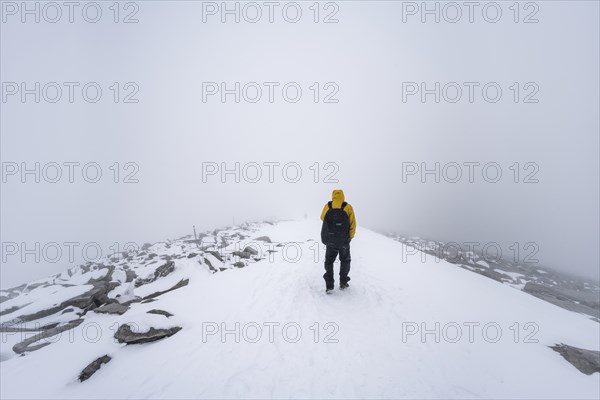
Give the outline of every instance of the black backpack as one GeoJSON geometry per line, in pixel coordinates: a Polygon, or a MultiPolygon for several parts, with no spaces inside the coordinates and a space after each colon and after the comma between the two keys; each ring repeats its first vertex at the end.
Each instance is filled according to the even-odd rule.
{"type": "Polygon", "coordinates": [[[344,210],[347,204],[346,201],[342,203],[341,208],[332,208],[332,203],[331,201],[327,203],[329,208],[324,218],[322,227],[321,236],[322,243],[328,246],[342,247],[346,245],[350,242],[350,223],[348,215],[344,210]]]}

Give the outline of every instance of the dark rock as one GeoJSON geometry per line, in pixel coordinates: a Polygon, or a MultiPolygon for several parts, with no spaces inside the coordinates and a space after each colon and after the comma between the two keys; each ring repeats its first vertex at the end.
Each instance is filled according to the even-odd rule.
{"type": "Polygon", "coordinates": [[[137,296],[134,297],[134,298],[127,301],[122,302],[118,303],[124,306],[130,306],[131,304],[140,302],[142,300],[141,297],[137,296]]]}
{"type": "Polygon", "coordinates": [[[53,322],[43,326],[36,326],[40,324],[36,324],[35,328],[29,328],[22,326],[24,324],[18,323],[13,324],[9,323],[2,323],[0,326],[0,332],[38,332],[43,331],[57,327],[61,323],[57,322],[53,322]]]}
{"type": "Polygon", "coordinates": [[[79,376],[80,383],[88,379],[96,372],[101,368],[102,364],[108,363],[111,359],[111,356],[105,355],[95,360],[82,370],[79,376]]]}
{"type": "Polygon", "coordinates": [[[258,253],[258,251],[252,247],[250,246],[246,246],[243,251],[244,253],[248,253],[252,255],[257,255],[258,253]]]}
{"type": "Polygon", "coordinates": [[[191,252],[193,253],[191,253],[186,257],[188,258],[192,258],[197,256],[199,254],[195,253],[191,252]]]}
{"type": "Polygon", "coordinates": [[[220,252],[214,251],[208,251],[206,252],[212,255],[217,259],[222,262],[224,261],[220,254],[218,253],[220,252]]]}
{"type": "Polygon", "coordinates": [[[161,295],[177,289],[185,286],[189,284],[189,279],[185,279],[183,280],[182,280],[172,287],[171,288],[164,291],[159,291],[144,297],[143,300],[151,299],[157,297],[161,295]]]}
{"type": "Polygon", "coordinates": [[[249,259],[252,255],[251,253],[241,252],[239,251],[235,251],[231,253],[235,256],[241,257],[239,258],[249,259]]]}
{"type": "Polygon", "coordinates": [[[0,303],[14,298],[18,296],[22,291],[25,288],[26,284],[24,284],[8,289],[7,290],[8,294],[6,295],[0,296],[0,303]]]}
{"type": "Polygon", "coordinates": [[[166,316],[168,319],[171,315],[172,316],[174,315],[168,312],[163,310],[154,309],[149,311],[146,313],[153,314],[157,314],[166,316]]]}
{"type": "Polygon", "coordinates": [[[135,287],[139,287],[143,285],[151,283],[162,277],[169,275],[170,273],[174,271],[175,266],[173,261],[168,261],[168,262],[156,268],[153,275],[148,278],[144,279],[138,278],[135,282],[135,287]]]}
{"type": "Polygon", "coordinates": [[[590,375],[596,372],[600,372],[600,352],[598,351],[587,350],[567,345],[561,343],[554,346],[548,346],[563,356],[563,358],[573,365],[581,372],[587,375],[590,375]]]}
{"type": "Polygon", "coordinates": [[[108,269],[106,273],[103,277],[99,278],[90,278],[87,284],[94,284],[102,282],[107,282],[111,281],[113,272],[114,272],[115,266],[111,265],[107,267],[102,266],[101,268],[98,268],[98,270],[104,269],[108,269]]]}
{"type": "Polygon", "coordinates": [[[94,312],[98,313],[109,314],[115,314],[122,315],[129,310],[128,306],[117,303],[110,303],[112,304],[107,304],[102,306],[95,309],[94,308],[94,312]]]}
{"type": "Polygon", "coordinates": [[[142,332],[140,333],[132,331],[129,325],[125,324],[120,326],[114,336],[119,343],[134,344],[146,343],[156,341],[173,335],[182,329],[181,327],[174,327],[166,329],[157,329],[152,327],[146,332],[142,332]]]}
{"type": "Polygon", "coordinates": [[[203,259],[205,264],[209,267],[210,271],[215,272],[217,272],[217,269],[213,267],[209,260],[208,259],[204,257],[203,259]]]}
{"type": "Polygon", "coordinates": [[[2,311],[0,311],[0,316],[6,315],[14,312],[32,303],[28,303],[18,306],[14,306],[9,308],[2,311]]]}
{"type": "Polygon", "coordinates": [[[63,314],[70,312],[72,312],[75,310],[72,308],[68,308],[62,311],[64,312],[60,313],[63,314]]]}
{"type": "Polygon", "coordinates": [[[262,236],[257,238],[254,240],[263,241],[267,243],[272,243],[271,239],[267,236],[262,236]]]}
{"type": "Polygon", "coordinates": [[[126,282],[132,282],[137,276],[137,274],[133,271],[131,270],[127,270],[125,271],[126,275],[126,282]]]}
{"type": "Polygon", "coordinates": [[[158,300],[154,298],[150,298],[148,299],[142,300],[141,303],[142,304],[153,302],[158,300]]]}
{"type": "Polygon", "coordinates": [[[234,267],[241,268],[245,267],[245,264],[242,262],[240,261],[233,263],[234,267]]]}
{"type": "Polygon", "coordinates": [[[153,245],[149,243],[144,243],[141,248],[141,250],[146,250],[148,249],[153,245]]]}
{"type": "Polygon", "coordinates": [[[35,320],[49,316],[69,307],[79,308],[87,311],[98,307],[104,304],[116,302],[115,300],[108,298],[107,293],[119,286],[118,282],[97,281],[93,283],[93,288],[86,292],[52,307],[31,314],[21,315],[17,319],[26,322],[35,320]]]}
{"type": "Polygon", "coordinates": [[[45,341],[36,345],[33,344],[43,339],[49,338],[68,330],[76,327],[82,323],[84,319],[78,319],[67,324],[50,329],[48,329],[34,336],[14,345],[12,349],[16,354],[21,354],[27,351],[34,351],[53,343],[49,341],[45,341]]]}
{"type": "Polygon", "coordinates": [[[500,273],[492,269],[486,268],[481,269],[474,269],[474,272],[487,277],[495,280],[501,283],[503,279],[508,279],[508,280],[512,279],[508,275],[500,273]]]}

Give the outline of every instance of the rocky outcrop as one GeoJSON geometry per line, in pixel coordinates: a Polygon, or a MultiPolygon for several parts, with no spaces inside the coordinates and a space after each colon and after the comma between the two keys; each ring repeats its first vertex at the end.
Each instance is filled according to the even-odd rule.
{"type": "Polygon", "coordinates": [[[128,306],[117,303],[110,303],[112,304],[107,304],[102,306],[95,309],[94,308],[94,312],[98,313],[109,314],[115,314],[122,315],[129,310],[128,306]]]}
{"type": "Polygon", "coordinates": [[[135,281],[135,286],[138,287],[151,283],[162,277],[169,275],[170,273],[174,271],[175,265],[173,261],[168,261],[168,262],[159,267],[154,271],[153,275],[145,279],[139,278],[135,281]]]}
{"type": "Polygon", "coordinates": [[[208,267],[211,272],[213,272],[213,273],[218,271],[206,257],[204,257],[203,260],[204,262],[208,267]]]}
{"type": "Polygon", "coordinates": [[[85,310],[91,310],[105,304],[114,302],[115,300],[108,298],[107,294],[119,284],[115,282],[98,281],[93,283],[93,288],[86,292],[48,308],[36,312],[31,314],[20,315],[17,317],[19,321],[26,322],[32,321],[52,315],[70,307],[79,308],[85,310]]]}
{"type": "Polygon", "coordinates": [[[214,251],[207,251],[207,253],[212,254],[215,258],[221,262],[225,262],[224,261],[222,257],[219,253],[220,252],[214,251]]]}
{"type": "Polygon", "coordinates": [[[246,246],[243,251],[244,253],[248,253],[252,255],[257,255],[258,253],[258,251],[254,248],[250,246],[246,246]]]}
{"type": "Polygon", "coordinates": [[[234,251],[232,254],[241,258],[248,259],[252,257],[253,256],[258,254],[258,251],[252,247],[248,246],[246,246],[241,252],[239,251],[234,251]]]}
{"type": "MultiPolygon", "coordinates": [[[[2,319],[1,332],[30,332],[23,341],[14,346],[14,351],[20,354],[38,349],[57,341],[43,339],[56,337],[62,332],[80,325],[84,318],[97,318],[98,314],[113,315],[125,315],[133,303],[148,303],[156,301],[160,296],[188,285],[189,280],[182,277],[164,282],[163,277],[173,277],[177,260],[191,259],[215,272],[248,266],[246,259],[258,261],[257,254],[264,250],[264,244],[271,243],[270,237],[253,234],[259,228],[248,224],[242,228],[234,227],[228,230],[215,230],[212,235],[199,233],[198,239],[183,238],[174,242],[162,242],[144,245],[141,250],[115,253],[93,262],[89,261],[58,274],[26,284],[11,288],[0,290],[0,302],[9,301],[0,308],[2,319]],[[252,244],[248,243],[236,254],[245,259],[234,259],[229,251],[219,250],[253,237],[257,238],[252,244]],[[60,291],[55,301],[47,301],[46,294],[60,291]],[[61,292],[66,287],[73,287],[72,291],[61,292]],[[157,286],[145,286],[152,283],[157,286]]],[[[148,312],[169,318],[174,315],[164,310],[155,309],[148,312]]],[[[154,328],[147,334],[153,338],[165,333],[154,328]]],[[[82,373],[84,377],[92,374],[82,373]]],[[[92,362],[88,367],[95,367],[92,362]]],[[[181,267],[187,268],[184,262],[181,267]]]]}
{"type": "Polygon", "coordinates": [[[189,284],[189,279],[184,279],[179,282],[175,285],[169,289],[163,291],[159,291],[151,294],[143,298],[144,301],[150,299],[152,299],[161,295],[177,289],[185,286],[189,284]]]}
{"type": "Polygon", "coordinates": [[[19,323],[15,324],[10,324],[4,323],[0,325],[0,332],[4,333],[15,332],[38,332],[50,329],[57,327],[61,323],[56,322],[50,323],[46,325],[37,327],[31,328],[26,327],[19,323]]]}
{"type": "Polygon", "coordinates": [[[162,315],[168,318],[174,315],[168,312],[163,310],[154,309],[147,312],[147,313],[151,314],[155,314],[162,315]]]}
{"type": "Polygon", "coordinates": [[[570,363],[581,372],[587,375],[590,375],[596,372],[600,372],[600,352],[578,348],[561,343],[554,346],[550,346],[552,349],[562,355],[564,359],[570,363]]]}
{"type": "Polygon", "coordinates": [[[44,339],[50,338],[63,332],[75,328],[83,322],[83,319],[77,319],[79,320],[72,321],[66,324],[50,329],[44,331],[13,346],[13,351],[18,354],[21,354],[27,351],[34,351],[44,347],[52,343],[53,342],[47,341],[36,343],[44,339]]]}
{"type": "Polygon", "coordinates": [[[18,306],[14,306],[6,309],[2,311],[0,311],[0,316],[6,315],[14,312],[32,303],[27,303],[18,306]]]}
{"type": "Polygon", "coordinates": [[[522,290],[534,296],[563,308],[568,310],[586,314],[595,317],[596,319],[600,318],[600,309],[589,307],[592,306],[597,307],[597,303],[593,301],[594,294],[582,292],[577,297],[577,294],[557,287],[551,287],[538,284],[528,281],[522,290]],[[581,301],[583,295],[587,295],[587,302],[581,301]]]}
{"type": "Polygon", "coordinates": [[[491,269],[474,269],[474,272],[487,277],[495,280],[499,282],[503,282],[503,280],[510,280],[510,276],[501,273],[495,270],[491,269]]]}
{"type": "Polygon", "coordinates": [[[130,270],[127,270],[125,271],[126,275],[126,282],[132,282],[135,278],[136,280],[137,276],[135,272],[130,270]]]}
{"type": "Polygon", "coordinates": [[[158,329],[151,327],[147,332],[133,332],[128,324],[120,326],[114,336],[119,343],[134,344],[146,343],[156,341],[173,335],[182,329],[181,327],[174,327],[166,329],[158,329]]]}
{"type": "Polygon", "coordinates": [[[85,367],[80,374],[79,377],[80,383],[88,379],[101,368],[102,365],[107,363],[111,360],[111,356],[105,355],[98,358],[85,367]]]}

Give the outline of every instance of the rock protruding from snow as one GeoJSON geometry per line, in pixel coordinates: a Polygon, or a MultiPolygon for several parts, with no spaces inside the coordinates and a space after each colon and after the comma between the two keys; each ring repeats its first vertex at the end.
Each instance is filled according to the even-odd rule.
{"type": "Polygon", "coordinates": [[[128,305],[124,305],[117,303],[110,303],[112,304],[107,304],[95,309],[94,312],[98,313],[109,314],[116,314],[121,315],[128,311],[129,309],[128,305]]]}
{"type": "Polygon", "coordinates": [[[143,300],[153,299],[154,298],[164,294],[180,288],[188,285],[189,281],[189,279],[184,279],[180,281],[175,285],[167,290],[155,292],[149,295],[144,297],[143,300]]]}
{"type": "Polygon", "coordinates": [[[114,336],[119,343],[134,344],[153,342],[173,335],[182,329],[181,327],[174,327],[165,329],[161,328],[155,328],[151,327],[147,332],[134,332],[128,324],[120,326],[114,336]]]}
{"type": "Polygon", "coordinates": [[[598,294],[596,293],[568,290],[564,288],[543,285],[531,282],[527,282],[522,290],[534,296],[568,310],[587,314],[595,317],[596,319],[600,318],[600,308],[598,302],[598,294]]]}
{"type": "Polygon", "coordinates": [[[161,266],[155,269],[153,274],[145,279],[139,278],[135,281],[135,286],[138,287],[151,283],[162,277],[169,275],[170,273],[174,271],[175,265],[173,261],[169,261],[161,266]]]}
{"type": "Polygon", "coordinates": [[[50,341],[46,341],[40,342],[43,340],[57,335],[65,331],[75,328],[83,322],[83,319],[77,319],[79,320],[72,321],[64,325],[59,326],[51,329],[44,330],[44,331],[13,346],[13,351],[18,354],[21,354],[27,351],[34,351],[44,347],[52,343],[50,341]]]}
{"type": "Polygon", "coordinates": [[[554,346],[550,346],[551,348],[560,354],[570,363],[574,366],[581,372],[587,375],[590,375],[596,372],[600,372],[600,351],[593,351],[579,348],[560,343],[554,346]]]}
{"type": "Polygon", "coordinates": [[[253,256],[258,255],[258,251],[252,247],[250,246],[246,246],[243,251],[234,251],[232,254],[241,258],[248,259],[249,259],[253,256]]]}
{"type": "Polygon", "coordinates": [[[88,379],[101,368],[102,365],[108,363],[112,359],[109,355],[105,355],[98,358],[85,367],[79,376],[79,380],[82,382],[88,379]]]}
{"type": "Polygon", "coordinates": [[[19,306],[14,309],[5,310],[3,314],[12,314],[19,310],[23,309],[23,314],[17,313],[11,319],[20,322],[28,322],[38,320],[50,316],[70,307],[79,308],[83,310],[93,309],[103,304],[113,302],[106,295],[119,284],[115,282],[99,281],[93,281],[91,289],[85,292],[52,305],[49,304],[41,306],[36,310],[29,313],[25,312],[25,309],[30,309],[27,304],[19,306]]]}
{"type": "Polygon", "coordinates": [[[162,315],[168,318],[174,315],[166,311],[157,309],[153,309],[147,312],[147,313],[151,314],[155,314],[162,315]]]}

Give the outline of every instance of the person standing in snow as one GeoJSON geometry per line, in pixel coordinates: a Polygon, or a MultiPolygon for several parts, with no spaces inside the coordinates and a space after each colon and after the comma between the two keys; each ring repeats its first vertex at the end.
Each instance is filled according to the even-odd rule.
{"type": "Polygon", "coordinates": [[[333,190],[332,195],[332,200],[325,204],[321,214],[321,219],[323,222],[321,234],[321,241],[326,245],[325,262],[324,264],[326,273],[323,275],[326,285],[326,294],[332,291],[335,283],[333,265],[336,258],[339,253],[340,265],[340,289],[344,289],[348,287],[349,275],[351,258],[350,253],[350,241],[354,238],[356,227],[356,221],[354,212],[352,206],[345,201],[343,190],[333,190]]]}

